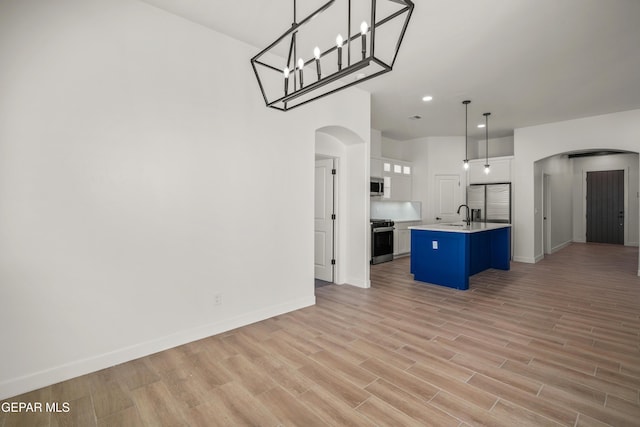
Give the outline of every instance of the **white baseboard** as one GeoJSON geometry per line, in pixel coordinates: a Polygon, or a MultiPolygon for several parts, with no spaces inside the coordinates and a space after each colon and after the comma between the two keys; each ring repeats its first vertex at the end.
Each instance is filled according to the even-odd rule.
{"type": "Polygon", "coordinates": [[[513,259],[514,262],[518,262],[527,263],[533,264],[537,262],[536,258],[528,257],[514,256],[513,259]]]}
{"type": "MultiPolygon", "coordinates": [[[[639,242],[629,242],[625,243],[625,246],[634,247],[638,247],[639,245],[640,247],[639,242]]],[[[587,243],[586,240],[575,240],[572,242],[577,243],[587,243]]]]}
{"type": "Polygon", "coordinates": [[[5,399],[63,381],[103,369],[195,341],[283,314],[310,306],[315,305],[315,295],[272,306],[225,320],[183,331],[89,358],[76,361],[5,381],[0,383],[0,399],[5,399]]]}
{"type": "Polygon", "coordinates": [[[354,286],[361,288],[370,288],[371,284],[370,285],[370,280],[362,279],[353,279],[353,278],[348,280],[343,284],[346,284],[354,286]]]}
{"type": "Polygon", "coordinates": [[[550,254],[552,254],[568,246],[573,242],[571,241],[567,241],[563,243],[552,248],[550,254]]]}

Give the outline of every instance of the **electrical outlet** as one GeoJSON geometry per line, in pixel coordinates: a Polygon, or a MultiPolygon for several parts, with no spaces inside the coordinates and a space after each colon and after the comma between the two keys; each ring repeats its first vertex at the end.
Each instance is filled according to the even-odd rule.
{"type": "Polygon", "coordinates": [[[219,294],[215,294],[214,297],[213,304],[216,305],[221,305],[222,303],[222,294],[218,293],[219,294]]]}

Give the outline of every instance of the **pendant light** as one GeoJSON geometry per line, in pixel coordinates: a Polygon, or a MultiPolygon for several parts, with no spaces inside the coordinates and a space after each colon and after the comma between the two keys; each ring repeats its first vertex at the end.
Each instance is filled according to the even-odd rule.
{"type": "Polygon", "coordinates": [[[464,169],[467,170],[469,169],[468,154],[468,105],[471,101],[470,100],[466,100],[462,102],[465,106],[465,156],[463,164],[464,169]]]}
{"type": "Polygon", "coordinates": [[[485,175],[490,173],[490,166],[488,160],[488,118],[491,113],[484,113],[485,119],[485,124],[486,138],[485,149],[486,159],[484,171],[485,175]]]}

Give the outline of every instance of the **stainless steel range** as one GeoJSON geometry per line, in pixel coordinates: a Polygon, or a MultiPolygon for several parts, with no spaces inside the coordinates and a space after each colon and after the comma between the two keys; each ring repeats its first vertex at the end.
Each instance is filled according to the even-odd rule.
{"type": "Polygon", "coordinates": [[[371,264],[378,264],[384,262],[393,260],[394,247],[393,243],[394,221],[387,219],[371,219],[371,264]]]}

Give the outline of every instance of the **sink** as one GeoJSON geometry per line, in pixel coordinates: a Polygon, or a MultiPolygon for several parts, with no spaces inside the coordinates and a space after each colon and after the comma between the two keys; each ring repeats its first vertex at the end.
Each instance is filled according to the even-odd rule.
{"type": "Polygon", "coordinates": [[[462,227],[466,226],[466,224],[452,223],[442,223],[439,225],[447,226],[462,227]]]}

